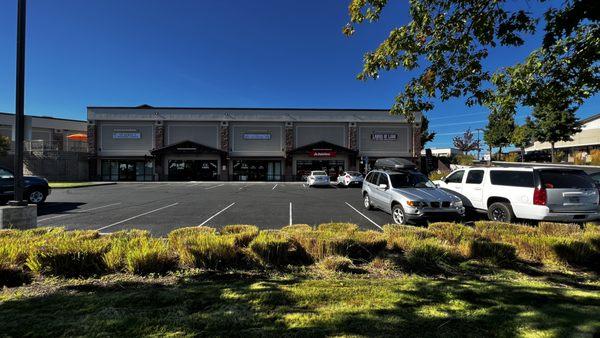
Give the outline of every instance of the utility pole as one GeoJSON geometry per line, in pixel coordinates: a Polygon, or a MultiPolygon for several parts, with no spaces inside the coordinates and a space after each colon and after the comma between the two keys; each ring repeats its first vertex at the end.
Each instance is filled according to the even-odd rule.
{"type": "Polygon", "coordinates": [[[9,203],[12,205],[27,205],[23,197],[24,193],[23,180],[23,162],[24,140],[24,92],[25,70],[25,44],[26,22],[26,0],[18,0],[17,36],[16,78],[15,124],[15,144],[14,167],[14,200],[9,203]]]}
{"type": "Polygon", "coordinates": [[[480,131],[483,132],[484,130],[480,128],[478,128],[476,129],[477,133],[477,139],[478,143],[477,154],[477,159],[479,162],[480,158],[480,152],[481,148],[480,137],[480,131]]]}

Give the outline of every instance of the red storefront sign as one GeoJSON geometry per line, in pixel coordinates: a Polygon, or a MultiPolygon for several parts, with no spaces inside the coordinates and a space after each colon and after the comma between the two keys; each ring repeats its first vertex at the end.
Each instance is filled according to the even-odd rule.
{"type": "Polygon", "coordinates": [[[336,156],[336,152],[330,149],[314,149],[310,151],[309,154],[312,157],[334,157],[336,156]]]}

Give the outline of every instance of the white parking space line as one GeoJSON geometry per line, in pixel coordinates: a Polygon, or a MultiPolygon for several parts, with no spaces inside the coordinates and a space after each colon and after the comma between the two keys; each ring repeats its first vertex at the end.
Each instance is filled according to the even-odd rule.
{"type": "Polygon", "coordinates": [[[279,184],[275,184],[272,188],[273,191],[278,185],[279,184]]]}
{"type": "Polygon", "coordinates": [[[83,213],[91,211],[105,208],[121,204],[119,201],[118,203],[114,203],[102,206],[91,208],[89,209],[77,210],[67,213],[49,217],[38,219],[38,223],[41,222],[48,220],[67,216],[75,214],[83,213]]]}
{"type": "Polygon", "coordinates": [[[293,224],[292,219],[292,202],[290,202],[289,205],[289,225],[292,225],[293,224]]]}
{"type": "Polygon", "coordinates": [[[224,184],[220,184],[218,185],[205,188],[205,190],[208,190],[219,187],[226,185],[224,184]]]}
{"type": "Polygon", "coordinates": [[[228,209],[236,203],[234,202],[232,203],[226,207],[222,209],[218,212],[213,215],[207,219],[202,223],[198,226],[202,226],[208,222],[212,219],[228,209]]]}
{"type": "Polygon", "coordinates": [[[111,224],[97,229],[99,231],[112,227],[137,218],[153,213],[154,213],[167,208],[172,207],[179,204],[178,202],[172,204],[143,213],[117,222],[111,224]]]}
{"type": "Polygon", "coordinates": [[[380,229],[383,230],[383,228],[378,224],[365,215],[354,207],[347,202],[344,203],[347,205],[355,211],[380,229]]]}
{"type": "Polygon", "coordinates": [[[247,185],[245,185],[241,187],[240,186],[239,190],[242,190],[246,188],[247,187],[249,186],[247,185]]]}

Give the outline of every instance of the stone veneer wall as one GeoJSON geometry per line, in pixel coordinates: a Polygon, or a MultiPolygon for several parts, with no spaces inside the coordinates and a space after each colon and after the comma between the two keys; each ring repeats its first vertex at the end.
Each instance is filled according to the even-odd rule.
{"type": "MultiPolygon", "coordinates": [[[[228,154],[229,152],[229,123],[221,123],[219,131],[220,149],[224,151],[228,154]]],[[[229,180],[229,162],[228,164],[229,157],[226,155],[222,155],[221,158],[220,178],[223,182],[229,180]]]]}
{"type": "Polygon", "coordinates": [[[294,124],[286,124],[285,129],[285,150],[286,154],[284,166],[284,170],[283,174],[284,176],[284,180],[293,180],[292,176],[293,174],[293,156],[288,153],[294,149],[294,124]]]}

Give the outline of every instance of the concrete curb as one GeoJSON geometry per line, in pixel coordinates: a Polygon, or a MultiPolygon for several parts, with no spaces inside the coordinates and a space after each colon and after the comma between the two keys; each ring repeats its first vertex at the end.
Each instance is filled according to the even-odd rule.
{"type": "Polygon", "coordinates": [[[66,187],[51,187],[52,190],[57,190],[72,189],[87,188],[100,186],[115,185],[118,183],[116,182],[102,182],[98,183],[94,183],[87,185],[80,186],[66,187]]]}

